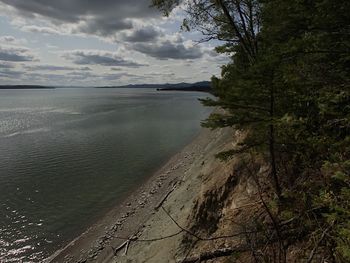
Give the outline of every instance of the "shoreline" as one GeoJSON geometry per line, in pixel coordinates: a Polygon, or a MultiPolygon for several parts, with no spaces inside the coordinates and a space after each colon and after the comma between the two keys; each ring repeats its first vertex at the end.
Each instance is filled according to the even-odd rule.
{"type": "Polygon", "coordinates": [[[155,213],[160,202],[165,201],[167,195],[184,176],[193,162],[200,157],[199,155],[213,137],[209,136],[210,131],[201,127],[200,132],[186,145],[178,152],[169,159],[155,172],[144,180],[127,194],[120,202],[84,232],[48,258],[43,261],[46,262],[110,262],[114,256],[114,250],[125,241],[122,237],[131,237],[136,235],[144,227],[146,222],[155,213]]]}

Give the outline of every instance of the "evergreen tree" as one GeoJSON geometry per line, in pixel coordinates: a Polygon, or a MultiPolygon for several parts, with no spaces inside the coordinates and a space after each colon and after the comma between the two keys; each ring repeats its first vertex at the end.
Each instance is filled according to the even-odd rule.
{"type": "MultiPolygon", "coordinates": [[[[255,151],[266,157],[270,165],[272,183],[281,204],[286,204],[280,211],[281,216],[285,210],[298,211],[296,216],[306,225],[310,226],[306,232],[310,234],[314,232],[322,233],[326,229],[328,233],[328,241],[323,245],[328,249],[331,260],[335,262],[350,262],[350,256],[350,76],[350,1],[342,0],[198,0],[187,2],[188,17],[184,21],[184,28],[201,30],[205,40],[217,39],[223,41],[223,45],[217,48],[218,52],[225,53],[232,58],[231,62],[223,67],[221,77],[213,77],[212,82],[217,98],[204,100],[204,105],[222,107],[225,112],[212,114],[204,123],[207,128],[232,127],[248,130],[248,135],[239,147],[218,155],[225,160],[238,153],[249,151],[255,151]],[[313,213],[310,220],[309,211],[313,213]]],[[[170,0],[153,0],[154,4],[167,13],[182,1],[170,0]]]]}

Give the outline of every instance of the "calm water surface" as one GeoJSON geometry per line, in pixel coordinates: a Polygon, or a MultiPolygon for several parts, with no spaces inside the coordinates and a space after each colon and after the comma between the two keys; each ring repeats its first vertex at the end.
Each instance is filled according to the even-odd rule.
{"type": "Polygon", "coordinates": [[[143,180],[172,155],[190,141],[200,130],[200,121],[209,114],[209,110],[200,105],[197,98],[207,96],[203,93],[159,92],[148,89],[56,89],[54,90],[0,90],[0,262],[40,262],[71,239],[81,233],[94,221],[114,205],[129,191],[143,180]]]}

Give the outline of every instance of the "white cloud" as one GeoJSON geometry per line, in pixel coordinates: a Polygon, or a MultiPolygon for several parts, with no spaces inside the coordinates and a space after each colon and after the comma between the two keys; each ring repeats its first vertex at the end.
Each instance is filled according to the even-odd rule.
{"type": "Polygon", "coordinates": [[[60,31],[55,29],[51,27],[47,27],[41,26],[43,27],[32,25],[28,25],[30,26],[25,26],[21,27],[22,30],[28,32],[34,33],[38,33],[50,35],[50,34],[54,35],[58,35],[63,34],[60,31]]]}
{"type": "Polygon", "coordinates": [[[27,43],[27,40],[23,38],[19,39],[12,36],[6,35],[4,36],[0,36],[0,44],[7,45],[12,45],[10,46],[17,45],[15,46],[19,45],[23,45],[27,43]]]}
{"type": "Polygon", "coordinates": [[[7,62],[0,64],[2,71],[0,78],[10,79],[11,74],[18,77],[12,78],[14,82],[43,84],[78,85],[85,83],[89,85],[101,85],[137,83],[146,83],[173,82],[181,79],[190,82],[210,78],[206,72],[218,73],[218,65],[222,65],[226,58],[214,54],[211,47],[207,44],[197,45],[189,39],[195,39],[194,34],[182,33],[178,32],[180,22],[184,14],[180,7],[167,19],[160,16],[158,11],[149,8],[149,0],[69,0],[53,1],[31,0],[0,0],[0,14],[9,18],[3,20],[6,26],[10,27],[7,32],[14,31],[19,38],[8,36],[0,36],[0,60],[7,62]],[[41,60],[40,64],[36,62],[39,56],[41,60]]]}

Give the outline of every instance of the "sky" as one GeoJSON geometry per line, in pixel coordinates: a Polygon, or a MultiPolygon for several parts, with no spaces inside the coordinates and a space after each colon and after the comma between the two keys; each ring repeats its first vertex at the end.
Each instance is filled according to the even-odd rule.
{"type": "Polygon", "coordinates": [[[213,49],[217,43],[209,42],[198,44],[202,36],[197,32],[181,32],[180,27],[184,13],[181,7],[174,10],[172,14],[166,18],[156,9],[150,7],[150,0],[0,0],[0,84],[31,84],[61,86],[96,86],[150,83],[166,83],[193,82],[209,80],[212,75],[219,75],[221,66],[227,62],[226,58],[216,53],[213,49]]]}

